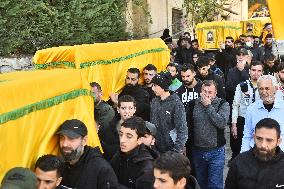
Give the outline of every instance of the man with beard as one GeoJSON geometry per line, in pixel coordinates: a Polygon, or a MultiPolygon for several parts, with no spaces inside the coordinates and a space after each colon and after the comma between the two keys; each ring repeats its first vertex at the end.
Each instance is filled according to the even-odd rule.
{"type": "Polygon", "coordinates": [[[267,75],[274,75],[274,77],[277,72],[278,61],[277,63],[276,59],[276,56],[274,54],[270,53],[268,55],[267,53],[264,57],[263,64],[264,62],[264,74],[267,75]]]}
{"type": "Polygon", "coordinates": [[[269,118],[264,118],[257,123],[255,127],[254,140],[255,144],[253,148],[248,151],[241,154],[234,159],[231,164],[228,172],[227,177],[225,184],[225,189],[266,189],[279,188],[284,186],[284,154],[279,147],[282,139],[280,138],[281,131],[279,123],[273,119],[269,118]]]}
{"type": "Polygon", "coordinates": [[[225,49],[221,50],[216,56],[216,65],[221,69],[224,74],[224,78],[226,79],[228,74],[229,69],[235,66],[236,64],[236,56],[237,52],[235,48],[234,50],[234,40],[231,36],[227,36],[225,42],[225,49]]]}
{"type": "MultiPolygon", "coordinates": [[[[280,125],[280,130],[284,129],[284,117],[281,115],[284,115],[284,105],[283,96],[280,97],[276,92],[277,84],[276,77],[269,75],[263,75],[258,79],[257,86],[258,90],[261,100],[257,101],[249,106],[247,110],[245,118],[245,122],[243,136],[241,150],[243,152],[247,151],[254,147],[253,134],[255,130],[255,126],[257,122],[264,118],[271,118],[277,120],[280,125]]],[[[280,147],[282,149],[284,149],[284,146],[281,142],[280,147]]],[[[283,138],[283,134],[281,134],[282,139],[283,138]]]]}
{"type": "Polygon", "coordinates": [[[273,37],[272,34],[267,34],[265,38],[265,42],[264,46],[262,46],[258,48],[255,49],[254,53],[253,60],[258,60],[263,62],[264,60],[265,55],[273,53],[272,52],[273,37]]]}
{"type": "Polygon", "coordinates": [[[175,61],[180,65],[189,64],[191,62],[193,50],[191,47],[190,38],[183,37],[181,40],[181,46],[178,48],[175,61]]]}
{"type": "Polygon", "coordinates": [[[258,100],[260,100],[259,94],[257,88],[257,81],[259,77],[263,74],[263,64],[259,61],[253,61],[251,65],[250,64],[249,74],[250,78],[249,79],[242,82],[237,85],[234,97],[232,108],[232,123],[230,139],[230,144],[232,152],[232,156],[231,160],[237,156],[240,152],[244,127],[246,110],[248,106],[258,100]]]}
{"type": "Polygon", "coordinates": [[[279,89],[282,93],[284,97],[284,63],[282,63],[278,65],[277,70],[277,76],[279,81],[278,84],[278,91],[279,89]]]}
{"type": "Polygon", "coordinates": [[[135,68],[129,68],[127,72],[127,73],[125,81],[125,86],[120,94],[114,93],[110,95],[111,100],[114,104],[114,105],[116,109],[118,102],[118,98],[124,95],[129,95],[133,97],[135,99],[137,107],[136,115],[148,121],[149,119],[149,107],[150,109],[149,95],[147,91],[143,89],[143,87],[138,84],[140,75],[140,73],[139,69],[135,68]]]}
{"type": "Polygon", "coordinates": [[[153,84],[152,81],[153,77],[155,76],[157,72],[157,68],[152,64],[148,64],[148,65],[144,67],[143,72],[144,86],[143,84],[144,89],[148,92],[149,96],[149,100],[151,103],[152,99],[156,96],[155,95],[152,89],[153,84]]]}
{"type": "Polygon", "coordinates": [[[169,73],[170,71],[170,73],[172,77],[172,82],[170,86],[169,85],[169,90],[174,92],[175,91],[182,85],[182,83],[178,78],[178,69],[177,64],[171,63],[169,63],[166,68],[169,73]]]}
{"type": "Polygon", "coordinates": [[[189,64],[187,65],[183,65],[181,69],[182,86],[178,89],[177,88],[176,92],[183,104],[186,111],[187,112],[189,104],[189,102],[200,97],[200,95],[202,83],[200,80],[195,78],[196,74],[193,65],[189,64]]]}
{"type": "Polygon", "coordinates": [[[112,168],[107,161],[103,159],[102,155],[98,147],[92,148],[94,147],[87,146],[87,142],[88,138],[87,133],[88,133],[87,128],[84,123],[76,119],[66,120],[60,127],[57,133],[59,137],[59,149],[62,156],[66,162],[66,168],[63,173],[63,178],[61,184],[69,188],[99,189],[107,189],[111,188],[115,189],[118,188],[118,182],[115,174],[112,168]]]}
{"type": "Polygon", "coordinates": [[[217,85],[217,96],[220,98],[225,99],[226,95],[225,90],[225,86],[224,81],[220,76],[216,74],[211,70],[210,69],[209,59],[206,57],[205,56],[201,56],[197,61],[196,63],[198,70],[197,78],[201,80],[202,81],[209,80],[213,80],[217,85]]]}
{"type": "Polygon", "coordinates": [[[94,82],[90,83],[90,85],[92,88],[92,93],[94,97],[94,117],[96,122],[97,130],[102,129],[107,125],[108,125],[113,118],[115,114],[115,112],[114,110],[109,104],[102,100],[102,91],[101,87],[98,83],[94,82]]]}

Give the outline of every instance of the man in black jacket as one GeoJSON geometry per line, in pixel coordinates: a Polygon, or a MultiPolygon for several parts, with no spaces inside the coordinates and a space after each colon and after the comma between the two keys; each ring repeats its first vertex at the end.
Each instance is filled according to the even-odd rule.
{"type": "Polygon", "coordinates": [[[255,145],[252,149],[246,152],[240,154],[231,162],[229,170],[225,184],[225,189],[256,189],[254,188],[262,189],[279,188],[284,186],[284,154],[279,147],[279,145],[281,142],[280,134],[281,132],[279,123],[273,119],[269,118],[264,118],[256,124],[254,137],[255,145]]]}
{"type": "Polygon", "coordinates": [[[87,136],[87,128],[84,123],[76,119],[66,120],[60,127],[57,133],[59,136],[59,149],[61,154],[66,162],[66,169],[64,170],[63,177],[61,184],[65,186],[70,188],[87,189],[118,189],[118,183],[117,178],[112,168],[107,161],[103,159],[102,155],[98,147],[94,148],[86,145],[88,137],[87,136]]]}
{"type": "Polygon", "coordinates": [[[224,81],[220,76],[216,74],[212,71],[210,69],[209,59],[207,57],[203,56],[202,56],[197,60],[196,64],[198,68],[198,73],[196,77],[200,80],[202,81],[209,80],[213,80],[217,85],[217,97],[224,99],[225,99],[226,95],[225,90],[225,85],[224,81]]]}
{"type": "Polygon", "coordinates": [[[110,96],[111,100],[114,104],[115,108],[116,106],[117,108],[118,98],[124,95],[128,95],[133,96],[137,104],[137,108],[136,115],[141,117],[145,120],[149,121],[149,110],[150,106],[149,95],[147,91],[140,85],[138,84],[140,76],[140,72],[138,68],[129,68],[126,75],[125,82],[125,86],[122,90],[122,91],[119,95],[115,93],[111,94],[110,96]]]}
{"type": "Polygon", "coordinates": [[[120,184],[121,184],[120,188],[122,189],[126,188],[137,189],[149,189],[153,188],[154,179],[153,172],[153,160],[158,156],[156,155],[153,156],[150,151],[151,149],[146,147],[142,142],[142,138],[146,132],[146,128],[145,123],[143,119],[139,117],[133,116],[122,123],[119,133],[120,141],[120,151],[115,155],[111,161],[111,164],[118,178],[120,184]]]}

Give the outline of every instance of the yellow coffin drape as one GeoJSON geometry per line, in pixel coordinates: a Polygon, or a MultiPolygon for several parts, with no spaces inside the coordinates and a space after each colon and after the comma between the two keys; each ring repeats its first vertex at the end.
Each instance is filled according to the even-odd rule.
{"type": "Polygon", "coordinates": [[[214,22],[206,22],[197,24],[196,29],[197,34],[197,38],[199,42],[200,47],[204,49],[215,49],[220,47],[220,42],[224,42],[226,37],[229,36],[233,37],[235,39],[239,37],[242,33],[242,26],[240,22],[226,21],[218,21],[214,22]]]}
{"type": "Polygon", "coordinates": [[[264,25],[267,23],[271,23],[271,19],[268,17],[257,17],[259,18],[254,18],[243,21],[241,21],[243,29],[243,33],[246,34],[254,35],[259,36],[260,36],[263,30],[264,25]],[[253,30],[252,32],[248,32],[247,29],[247,27],[250,23],[252,26],[253,30]]]}
{"type": "Polygon", "coordinates": [[[284,1],[282,0],[267,0],[268,5],[273,27],[274,35],[277,40],[284,40],[284,23],[283,19],[284,1]]]}
{"type": "Polygon", "coordinates": [[[62,122],[68,119],[78,119],[82,121],[87,125],[89,133],[89,145],[94,146],[101,146],[95,130],[93,99],[90,93],[89,83],[79,70],[63,69],[55,70],[42,70],[23,72],[17,72],[5,74],[0,74],[0,136],[1,140],[0,147],[0,181],[7,170],[16,166],[32,167],[37,158],[44,154],[51,153],[55,154],[58,152],[57,145],[57,138],[54,134],[62,122]]]}
{"type": "Polygon", "coordinates": [[[158,39],[148,39],[116,42],[92,44],[87,44],[81,45],[56,47],[37,51],[33,60],[37,69],[41,69],[68,68],[73,68],[80,69],[83,75],[87,77],[89,82],[95,81],[101,84],[104,94],[104,99],[108,98],[110,93],[119,91],[124,85],[125,74],[128,68],[135,67],[141,70],[148,64],[154,64],[158,69],[158,71],[164,70],[167,64],[169,63],[170,55],[168,48],[162,39],[156,38],[158,39]]]}

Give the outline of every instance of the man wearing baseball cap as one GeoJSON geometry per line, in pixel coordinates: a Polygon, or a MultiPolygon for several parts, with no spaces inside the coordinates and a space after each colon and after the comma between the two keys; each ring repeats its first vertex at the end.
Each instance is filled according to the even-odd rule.
{"type": "Polygon", "coordinates": [[[36,189],[37,178],[36,177],[34,173],[30,170],[26,168],[20,167],[16,167],[11,169],[10,169],[5,175],[1,183],[1,185],[0,189],[36,189]]]}
{"type": "Polygon", "coordinates": [[[94,147],[87,146],[88,134],[87,128],[83,122],[76,119],[66,120],[60,127],[57,133],[56,133],[59,137],[59,149],[62,156],[65,160],[67,165],[65,171],[64,169],[63,178],[61,184],[67,187],[72,188],[97,189],[114,189],[118,188],[118,182],[115,174],[113,170],[107,161],[103,159],[102,155],[98,147],[92,148],[94,147]]]}

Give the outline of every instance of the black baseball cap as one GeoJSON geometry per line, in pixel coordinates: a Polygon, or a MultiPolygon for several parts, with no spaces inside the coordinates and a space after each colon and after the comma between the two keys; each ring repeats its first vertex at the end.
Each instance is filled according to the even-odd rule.
{"type": "Polygon", "coordinates": [[[248,55],[248,53],[247,49],[243,48],[241,48],[239,49],[237,54],[240,55],[242,53],[244,55],[248,55]]]}
{"type": "Polygon", "coordinates": [[[81,121],[76,119],[71,119],[73,120],[66,120],[59,128],[56,134],[61,135],[65,135],[71,138],[75,138],[87,136],[88,132],[86,125],[81,121]]]}
{"type": "Polygon", "coordinates": [[[148,131],[149,131],[151,135],[155,136],[157,131],[156,127],[153,123],[146,121],[145,120],[145,125],[148,131]]]}

